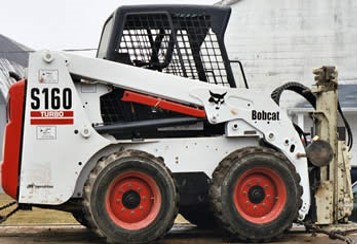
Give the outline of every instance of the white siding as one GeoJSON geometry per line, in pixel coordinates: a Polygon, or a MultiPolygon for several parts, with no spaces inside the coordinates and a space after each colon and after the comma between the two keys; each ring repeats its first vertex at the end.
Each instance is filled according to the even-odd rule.
{"type": "Polygon", "coordinates": [[[279,0],[241,0],[232,5],[232,13],[226,34],[226,43],[230,59],[239,59],[243,62],[251,87],[262,87],[271,89],[290,80],[303,81],[307,86],[313,83],[312,69],[324,65],[337,65],[339,72],[339,80],[344,83],[357,83],[357,1],[351,0],[297,0],[293,1],[279,0]]]}

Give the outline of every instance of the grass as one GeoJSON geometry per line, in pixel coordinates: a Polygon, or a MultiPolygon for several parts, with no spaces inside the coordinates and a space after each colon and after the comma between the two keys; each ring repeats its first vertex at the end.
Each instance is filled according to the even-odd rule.
{"type": "MultiPolygon", "coordinates": [[[[65,212],[61,211],[44,209],[38,208],[33,208],[32,211],[27,211],[21,210],[16,213],[3,223],[3,225],[24,224],[64,224],[62,223],[71,224],[77,224],[78,222],[74,219],[70,213],[65,212]]],[[[0,206],[2,206],[13,201],[13,200],[5,194],[0,194],[0,206]]],[[[2,216],[8,213],[16,207],[12,206],[11,208],[1,211],[2,216]]]]}
{"type": "MultiPolygon", "coordinates": [[[[33,207],[32,211],[25,211],[21,210],[16,213],[3,223],[3,225],[9,225],[34,224],[32,225],[39,224],[78,224],[78,222],[73,218],[71,213],[61,211],[38,208],[33,207]]],[[[0,194],[0,206],[2,206],[13,201],[13,200],[5,194],[0,194]]],[[[179,214],[175,221],[177,223],[187,223],[187,221],[179,214]]],[[[16,207],[12,205],[12,207],[6,210],[1,211],[2,216],[8,213],[16,207]]]]}

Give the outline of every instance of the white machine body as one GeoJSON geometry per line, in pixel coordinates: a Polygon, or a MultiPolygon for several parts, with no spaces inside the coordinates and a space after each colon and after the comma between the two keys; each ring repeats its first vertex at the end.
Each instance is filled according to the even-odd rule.
{"type": "Polygon", "coordinates": [[[77,56],[72,54],[46,51],[40,51],[30,55],[30,59],[27,80],[22,153],[18,202],[23,203],[57,205],[66,202],[71,198],[81,196],[85,179],[101,154],[114,148],[130,148],[144,151],[161,158],[172,172],[203,172],[209,177],[222,159],[237,149],[249,146],[257,146],[260,140],[264,140],[273,147],[279,149],[295,167],[301,178],[301,185],[304,189],[302,197],[303,202],[298,218],[303,219],[309,210],[310,198],[307,159],[298,155],[305,152],[302,142],[291,121],[283,110],[273,102],[267,92],[250,89],[229,88],[197,81],[168,74],[161,73],[104,60],[77,56]],[[134,140],[118,140],[107,134],[99,134],[92,125],[103,123],[100,111],[99,97],[109,91],[112,86],[117,87],[185,105],[202,107],[210,124],[225,123],[225,135],[221,136],[189,138],[169,138],[134,140]],[[223,95],[223,97],[213,101],[210,93],[223,95]],[[81,76],[81,82],[74,83],[72,76],[81,76]]]}

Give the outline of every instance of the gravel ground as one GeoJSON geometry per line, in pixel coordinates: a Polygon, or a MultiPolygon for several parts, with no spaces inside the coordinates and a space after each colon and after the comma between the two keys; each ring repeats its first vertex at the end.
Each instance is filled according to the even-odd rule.
{"type": "MultiPolygon", "coordinates": [[[[30,244],[47,243],[106,243],[82,226],[75,224],[49,224],[45,225],[0,225],[0,243],[5,244],[26,243],[30,244]]],[[[190,244],[221,243],[234,243],[222,233],[211,231],[202,231],[189,224],[176,224],[164,239],[157,242],[157,243],[180,244],[186,243],[190,244]]],[[[275,244],[290,243],[296,244],[301,243],[326,244],[345,243],[341,241],[329,239],[327,236],[321,235],[314,236],[304,233],[301,228],[294,228],[292,231],[283,236],[281,240],[274,242],[275,244]]],[[[357,242],[357,236],[352,236],[352,239],[357,242]]]]}

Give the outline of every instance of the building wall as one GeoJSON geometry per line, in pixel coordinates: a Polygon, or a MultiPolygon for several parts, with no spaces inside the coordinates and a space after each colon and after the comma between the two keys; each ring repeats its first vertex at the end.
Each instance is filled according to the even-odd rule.
{"type": "MultiPolygon", "coordinates": [[[[230,60],[238,59],[242,61],[250,87],[271,90],[289,81],[299,81],[310,87],[314,81],[312,73],[313,69],[322,65],[336,65],[339,72],[339,82],[346,84],[357,84],[357,1],[351,0],[297,0],[293,1],[279,0],[242,0],[238,1],[226,1],[232,8],[232,13],[225,36],[225,40],[230,60]]],[[[355,145],[352,149],[353,165],[357,165],[357,117],[356,112],[350,112],[345,114],[351,126],[355,140],[355,145]]],[[[298,101],[298,97],[287,92],[281,101],[281,105],[286,108],[291,107],[298,101]]],[[[310,131],[313,122],[305,115],[304,122],[305,131],[310,131]]],[[[232,64],[236,77],[240,78],[238,67],[232,64]]],[[[238,79],[239,85],[244,83],[238,79]]]]}
{"type": "MultiPolygon", "coordinates": [[[[313,83],[312,69],[324,65],[337,65],[339,72],[339,80],[344,83],[357,83],[357,1],[351,0],[297,0],[293,1],[279,0],[241,0],[231,5],[232,13],[226,34],[226,43],[230,59],[239,59],[243,62],[249,82],[252,87],[262,87],[271,89],[291,80],[301,81],[308,85],[313,83]]],[[[238,71],[238,66],[233,68],[238,71]]]]}

